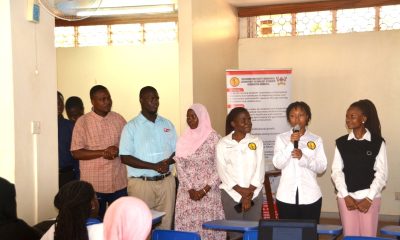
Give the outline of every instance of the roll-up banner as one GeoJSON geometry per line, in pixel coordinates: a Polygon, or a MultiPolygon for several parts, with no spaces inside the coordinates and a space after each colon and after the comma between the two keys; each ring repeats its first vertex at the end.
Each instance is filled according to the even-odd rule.
{"type": "Polygon", "coordinates": [[[272,162],[274,144],[276,135],[288,131],[289,127],[286,118],[286,109],[291,101],[291,87],[292,69],[262,69],[260,70],[226,70],[227,98],[227,112],[236,107],[245,107],[249,112],[251,116],[253,125],[252,134],[259,136],[263,140],[266,170],[267,171],[274,169],[272,162]]]}

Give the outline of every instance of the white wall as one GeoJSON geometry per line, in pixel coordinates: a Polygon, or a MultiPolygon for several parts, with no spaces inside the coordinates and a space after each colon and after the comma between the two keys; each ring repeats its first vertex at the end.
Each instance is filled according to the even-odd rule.
{"type": "Polygon", "coordinates": [[[5,109],[5,122],[1,124],[2,139],[1,144],[1,170],[0,174],[15,183],[17,192],[18,215],[30,224],[55,216],[53,205],[53,199],[58,187],[57,179],[58,169],[57,136],[56,91],[56,83],[54,37],[53,31],[55,19],[46,14],[42,14],[39,25],[29,22],[25,19],[26,11],[26,1],[2,1],[0,6],[1,18],[2,39],[1,50],[5,63],[1,72],[5,74],[2,80],[1,91],[2,99],[0,108],[5,109]],[[33,120],[40,122],[41,130],[39,135],[31,135],[31,124],[33,120]],[[7,141],[4,146],[2,141],[7,141]]]}
{"type": "MultiPolygon", "coordinates": [[[[237,68],[238,34],[238,20],[235,8],[231,7],[225,0],[191,0],[191,7],[192,14],[191,23],[191,39],[192,62],[193,96],[193,102],[204,104],[208,109],[214,128],[221,134],[225,134],[226,98],[225,69],[237,68]]],[[[188,105],[180,111],[185,116],[188,105]]],[[[187,80],[181,78],[181,82],[187,80]]]]}
{"type": "Polygon", "coordinates": [[[179,98],[180,120],[181,118],[180,125],[181,132],[187,127],[186,118],[186,110],[193,102],[193,59],[193,44],[192,31],[193,33],[192,24],[192,1],[186,0],[179,0],[178,3],[179,7],[178,16],[179,22],[178,20],[179,48],[179,86],[180,94],[179,98]]]}
{"type": "Polygon", "coordinates": [[[400,151],[397,145],[400,141],[400,137],[398,133],[397,120],[400,115],[400,31],[355,33],[320,36],[290,37],[259,39],[240,39],[239,44],[239,68],[244,69],[267,68],[293,68],[293,101],[300,100],[307,102],[310,106],[312,111],[312,120],[309,129],[324,138],[325,149],[328,159],[328,168],[326,172],[319,180],[323,193],[323,212],[337,212],[337,208],[333,185],[330,178],[331,166],[336,138],[347,133],[345,126],[345,112],[351,103],[358,100],[367,98],[373,101],[377,107],[381,122],[383,133],[387,143],[389,167],[389,180],[386,188],[383,192],[381,214],[400,215],[400,201],[396,201],[394,192],[400,192],[400,180],[398,158],[400,151]]]}
{"type": "Polygon", "coordinates": [[[113,102],[113,111],[118,112],[128,121],[137,115],[140,111],[139,96],[139,92],[142,87],[149,85],[154,86],[158,91],[160,98],[160,104],[159,113],[173,122],[179,131],[180,120],[179,115],[179,88],[178,65],[178,45],[177,42],[155,44],[148,44],[137,46],[99,47],[61,48],[57,48],[57,75],[58,89],[63,93],[65,100],[70,96],[80,96],[84,102],[85,112],[91,111],[91,104],[89,94],[90,88],[97,84],[103,85],[109,89],[113,102]]]}
{"type": "Polygon", "coordinates": [[[2,36],[0,39],[0,51],[3,55],[0,59],[0,72],[2,73],[2,77],[0,91],[0,109],[2,109],[2,124],[0,124],[0,131],[4,137],[0,138],[0,176],[7,179],[12,182],[15,182],[15,149],[14,114],[14,93],[13,70],[12,63],[13,59],[12,52],[12,43],[11,20],[11,6],[10,1],[0,1],[0,29],[2,29],[2,36]]]}

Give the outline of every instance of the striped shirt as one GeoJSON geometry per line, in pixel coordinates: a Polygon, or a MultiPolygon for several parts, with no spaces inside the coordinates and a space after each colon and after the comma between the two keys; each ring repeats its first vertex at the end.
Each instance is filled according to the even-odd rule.
{"type": "MultiPolygon", "coordinates": [[[[99,116],[95,112],[91,111],[78,119],[75,125],[72,138],[71,151],[82,149],[91,150],[103,150],[110,146],[119,146],[121,132],[126,122],[122,116],[114,112],[110,112],[104,117],[99,116]]],[[[81,179],[92,184],[96,192],[103,193],[113,193],[126,187],[127,187],[127,177],[126,166],[122,164],[120,158],[118,157],[112,160],[108,160],[102,157],[90,160],[81,160],[80,163],[81,179]]]]}

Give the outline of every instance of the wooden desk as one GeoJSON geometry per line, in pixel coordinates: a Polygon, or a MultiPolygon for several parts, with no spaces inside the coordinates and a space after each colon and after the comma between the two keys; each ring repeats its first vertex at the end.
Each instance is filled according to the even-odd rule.
{"type": "Polygon", "coordinates": [[[165,212],[161,212],[151,209],[150,212],[151,210],[152,218],[152,223],[153,225],[157,224],[161,222],[162,218],[165,214],[165,212]]]}

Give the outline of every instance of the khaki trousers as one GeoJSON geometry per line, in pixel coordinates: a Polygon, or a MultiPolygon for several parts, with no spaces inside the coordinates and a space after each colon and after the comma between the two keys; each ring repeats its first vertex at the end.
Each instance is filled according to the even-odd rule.
{"type": "Polygon", "coordinates": [[[129,178],[128,183],[128,195],[136,197],[141,199],[147,204],[149,208],[166,213],[162,220],[162,221],[158,228],[163,229],[170,230],[172,226],[175,205],[176,189],[175,177],[171,175],[162,180],[156,181],[146,181],[139,178],[129,178]]]}

